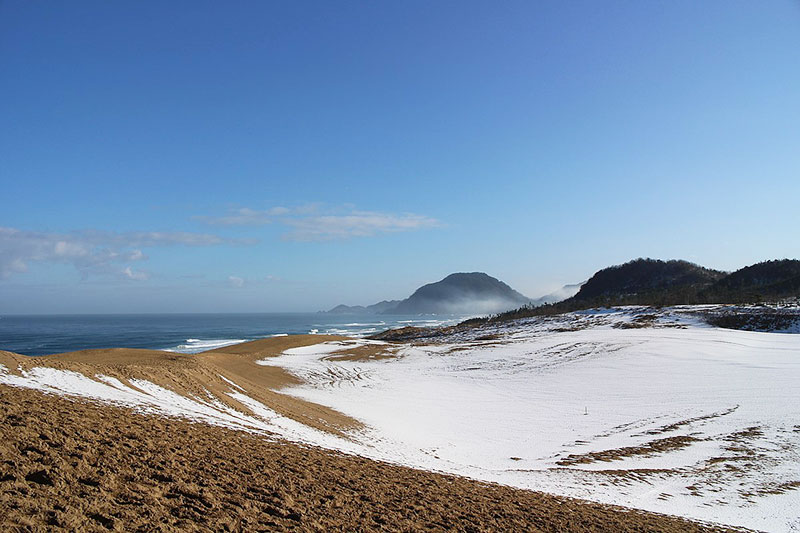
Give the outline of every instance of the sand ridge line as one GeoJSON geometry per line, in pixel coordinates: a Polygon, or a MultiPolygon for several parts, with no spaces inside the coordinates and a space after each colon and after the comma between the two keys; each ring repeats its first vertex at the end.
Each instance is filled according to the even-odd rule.
{"type": "Polygon", "coordinates": [[[9,352],[0,352],[0,363],[8,373],[16,375],[39,368],[47,368],[78,373],[95,381],[103,382],[98,376],[113,378],[136,391],[143,392],[137,381],[148,382],[186,398],[221,409],[232,409],[246,415],[254,415],[251,401],[242,402],[242,397],[256,401],[278,414],[315,429],[348,439],[348,432],[362,428],[361,423],[331,408],[279,392],[283,388],[302,383],[297,377],[280,367],[257,365],[256,361],[280,355],[287,349],[317,344],[321,342],[346,340],[345,337],[317,335],[298,335],[258,340],[220,348],[192,355],[161,351],[117,348],[87,350],[37,357],[31,357],[9,352]]]}

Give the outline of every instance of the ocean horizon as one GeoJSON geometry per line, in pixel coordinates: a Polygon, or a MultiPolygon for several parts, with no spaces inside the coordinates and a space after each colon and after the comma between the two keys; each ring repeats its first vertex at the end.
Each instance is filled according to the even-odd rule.
{"type": "Polygon", "coordinates": [[[0,315],[0,349],[31,356],[39,356],[88,349],[129,348],[163,350],[190,354],[248,341],[279,336],[301,334],[339,335],[361,337],[389,329],[406,326],[436,326],[454,324],[468,317],[459,315],[395,315],[349,314],[343,315],[315,312],[274,313],[169,313],[147,314],[96,314],[0,315]]]}

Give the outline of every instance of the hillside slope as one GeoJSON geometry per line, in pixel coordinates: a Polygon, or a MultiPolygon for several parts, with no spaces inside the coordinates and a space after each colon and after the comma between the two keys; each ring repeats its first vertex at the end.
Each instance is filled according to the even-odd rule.
{"type": "Polygon", "coordinates": [[[775,299],[800,296],[800,260],[783,259],[779,260],[766,261],[742,268],[720,279],[700,294],[700,298],[708,301],[733,303],[753,301],[759,301],[765,298],[771,298],[775,299]]]}
{"type": "Polygon", "coordinates": [[[609,267],[598,271],[582,286],[580,291],[572,299],[576,301],[589,302],[599,301],[629,302],[633,304],[640,304],[642,299],[655,300],[660,299],[667,300],[679,298],[687,298],[725,276],[723,272],[706,268],[683,260],[674,260],[666,261],[640,258],[621,265],[609,267]]]}
{"type": "Polygon", "coordinates": [[[671,260],[637,259],[624,264],[608,267],[597,272],[584,284],[576,295],[561,302],[534,307],[530,305],[500,314],[490,320],[502,321],[531,316],[549,315],[597,307],[632,305],[662,306],[731,303],[737,304],[800,298],[800,261],[787,259],[761,262],[729,273],[711,269],[682,260],[671,260]]]}

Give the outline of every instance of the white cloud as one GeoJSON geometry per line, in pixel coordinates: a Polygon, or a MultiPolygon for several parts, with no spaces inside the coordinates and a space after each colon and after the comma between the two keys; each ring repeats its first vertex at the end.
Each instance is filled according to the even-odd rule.
{"type": "Polygon", "coordinates": [[[211,224],[224,225],[255,226],[276,223],[289,227],[289,231],[282,236],[285,240],[308,241],[321,241],[373,236],[382,233],[408,231],[439,226],[439,221],[427,216],[410,213],[397,214],[371,211],[359,211],[349,204],[339,208],[325,209],[319,204],[309,204],[295,208],[275,207],[263,210],[256,210],[244,207],[232,210],[228,215],[219,217],[199,216],[195,218],[211,224]]]}
{"type": "Polygon", "coordinates": [[[250,244],[250,242],[227,239],[217,235],[202,233],[180,232],[134,232],[116,233],[92,231],[79,233],[83,238],[100,243],[106,243],[129,247],[150,247],[180,245],[191,246],[207,246],[225,244],[250,244]]]}
{"type": "Polygon", "coordinates": [[[148,280],[149,276],[148,274],[142,271],[135,271],[129,266],[122,270],[123,276],[127,279],[138,281],[148,280]]]}
{"type": "Polygon", "coordinates": [[[249,242],[232,240],[209,234],[182,232],[131,232],[119,233],[90,230],[63,234],[59,233],[26,231],[14,228],[0,227],[0,280],[27,271],[31,262],[73,264],[84,279],[94,274],[118,276],[123,279],[140,280],[147,279],[148,274],[132,269],[128,264],[124,267],[120,265],[147,260],[141,248],[147,247],[184,246],[208,246],[226,244],[245,244],[249,242]]]}
{"type": "Polygon", "coordinates": [[[228,279],[229,282],[232,287],[239,288],[243,287],[246,281],[242,278],[237,276],[229,276],[228,279]]]}
{"type": "Polygon", "coordinates": [[[146,257],[142,252],[141,250],[133,250],[130,256],[130,260],[135,261],[146,259],[146,257]]]}
{"type": "Polygon", "coordinates": [[[362,211],[355,211],[345,215],[327,215],[304,217],[287,220],[287,224],[294,229],[283,237],[289,240],[311,241],[345,239],[353,237],[367,237],[382,233],[407,231],[433,227],[440,225],[437,220],[427,216],[412,214],[396,214],[362,211]]]}

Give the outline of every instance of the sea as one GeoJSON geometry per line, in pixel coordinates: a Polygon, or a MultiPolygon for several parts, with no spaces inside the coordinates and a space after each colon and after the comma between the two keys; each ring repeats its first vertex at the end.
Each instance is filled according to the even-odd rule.
{"type": "Polygon", "coordinates": [[[296,334],[329,334],[362,337],[389,329],[407,326],[429,327],[454,324],[468,317],[457,315],[342,315],[325,313],[250,313],[246,314],[123,314],[99,315],[0,315],[0,349],[32,356],[36,356],[80,350],[123,347],[165,350],[184,353],[194,353],[257,339],[296,334]]]}

